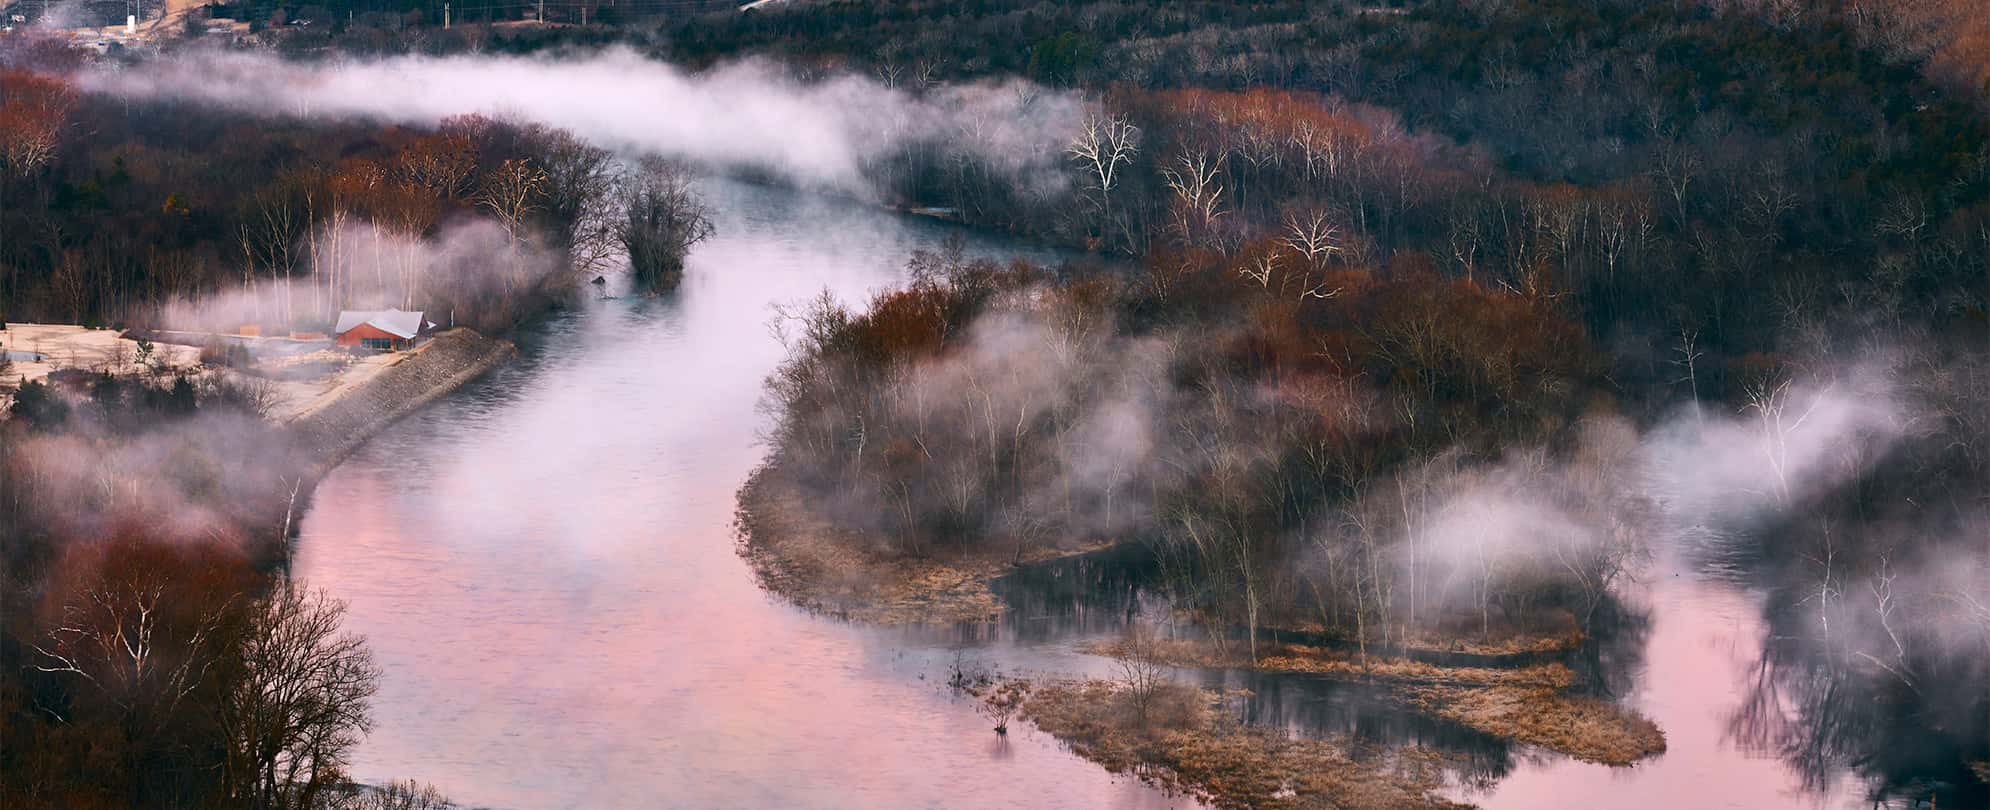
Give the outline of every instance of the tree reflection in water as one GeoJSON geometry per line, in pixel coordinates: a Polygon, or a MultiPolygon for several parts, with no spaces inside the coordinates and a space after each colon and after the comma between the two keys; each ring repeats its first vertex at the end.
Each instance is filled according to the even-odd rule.
{"type": "MultiPolygon", "coordinates": [[[[1232,694],[1231,705],[1242,722],[1281,729],[1290,735],[1317,738],[1344,737],[1355,742],[1366,756],[1385,756],[1408,747],[1444,752],[1454,783],[1468,793],[1481,793],[1511,774],[1521,763],[1560,757],[1409,708],[1382,684],[1356,682],[1311,674],[1240,669],[1178,670],[1175,677],[1232,694]]],[[[960,626],[946,630],[950,643],[981,644],[1004,639],[1030,644],[1118,637],[1131,620],[1158,621],[1174,636],[1196,637],[1202,632],[1186,623],[1154,618],[1168,616],[1167,603],[1155,585],[1160,573],[1150,552],[1132,545],[1022,569],[991,583],[1010,609],[997,624],[960,626]]],[[[1576,672],[1579,693],[1611,700],[1629,693],[1643,669],[1651,618],[1643,607],[1614,600],[1598,613],[1589,643],[1566,655],[1529,658],[1529,664],[1558,659],[1576,672]]],[[[1444,660],[1444,653],[1425,656],[1444,660]]]]}
{"type": "MultiPolygon", "coordinates": [[[[1749,672],[1744,699],[1728,719],[1729,734],[1742,749],[1781,757],[1810,790],[1824,791],[1841,771],[1850,770],[1863,777],[1875,805],[1924,800],[1941,807],[1990,807],[1990,789],[1969,770],[1969,763],[1990,756],[1984,749],[1990,709],[1990,681],[1968,677],[1937,682],[1925,678],[1913,684],[1866,659],[1862,652],[1841,641],[1829,643],[1799,632],[1811,616],[1786,606],[1768,611],[1771,630],[1749,672]]],[[[1914,666],[1915,671],[1953,670],[1933,663],[1914,666]]]]}

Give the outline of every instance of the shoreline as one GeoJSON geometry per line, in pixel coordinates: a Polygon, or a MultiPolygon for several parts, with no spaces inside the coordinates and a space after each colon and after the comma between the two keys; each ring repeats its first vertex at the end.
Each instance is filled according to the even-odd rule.
{"type": "Polygon", "coordinates": [[[307,478],[312,484],[333,470],[380,431],[516,357],[517,347],[508,339],[488,337],[464,326],[440,332],[426,343],[397,357],[387,366],[356,385],[334,390],[282,423],[315,460],[307,478]]]}
{"type": "Polygon", "coordinates": [[[430,342],[402,354],[355,385],[337,388],[312,401],[304,410],[285,418],[269,421],[295,442],[305,465],[281,521],[273,563],[287,571],[295,554],[303,519],[320,482],[379,432],[517,356],[516,346],[511,340],[490,337],[461,326],[437,334],[430,342]],[[440,343],[442,352],[428,353],[440,343]]]}
{"type": "Polygon", "coordinates": [[[800,497],[779,480],[779,469],[765,464],[753,472],[737,493],[734,527],[738,535],[737,550],[751,568],[760,587],[804,610],[857,622],[885,625],[983,623],[995,621],[1008,610],[991,584],[1019,569],[1112,550],[1117,544],[1101,543],[1065,548],[1040,548],[1020,557],[997,555],[957,560],[919,559],[868,553],[798,503],[800,497]]]}
{"type": "MultiPolygon", "coordinates": [[[[1631,708],[1579,693],[1574,672],[1558,658],[1583,641],[1581,633],[1565,633],[1448,650],[1424,640],[1364,658],[1334,646],[1271,641],[1256,661],[1206,640],[1151,642],[1130,653],[1121,642],[1094,642],[1078,650],[1119,661],[1131,671],[1157,666],[1280,673],[1378,685],[1396,706],[1504,740],[1607,767],[1627,767],[1666,751],[1666,735],[1653,721],[1631,708]]],[[[1356,784],[1369,791],[1345,806],[1463,807],[1438,792],[1427,768],[1375,768],[1345,754],[1355,743],[1294,740],[1277,731],[1222,721],[1224,714],[1206,708],[1221,696],[1168,680],[1182,722],[1165,731],[1129,726],[1123,708],[1127,684],[1094,680],[1045,682],[1023,686],[1033,692],[1020,715],[1064,743],[1074,752],[1115,772],[1131,772],[1157,785],[1194,792],[1221,806],[1323,806],[1300,797],[1342,806],[1332,792],[1356,784]],[[1226,769],[1248,763],[1270,766],[1280,784],[1267,792],[1262,780],[1238,780],[1226,769]],[[1302,763],[1331,763],[1340,777],[1309,775],[1302,763]]],[[[861,539],[813,514],[771,463],[755,471],[738,494],[738,548],[764,589],[806,610],[857,622],[892,625],[996,620],[1008,610],[990,586],[1026,568],[1120,550],[1120,543],[1044,552],[1024,559],[908,560],[863,552],[861,539]]],[[[1312,633],[1291,634],[1315,642],[1312,633]]]]}
{"type": "MultiPolygon", "coordinates": [[[[1401,657],[1371,656],[1364,660],[1344,652],[1294,644],[1269,645],[1254,664],[1239,650],[1222,651],[1206,640],[1154,640],[1139,652],[1151,661],[1178,668],[1231,669],[1306,676],[1342,682],[1374,684],[1383,688],[1391,702],[1413,711],[1448,720],[1491,736],[1532,745],[1581,761],[1622,768],[1667,751],[1666,734],[1638,711],[1576,691],[1576,673],[1563,663],[1526,663],[1518,659],[1505,667],[1445,666],[1401,657]]],[[[1117,659],[1128,657],[1123,641],[1082,645],[1082,651],[1117,659]]]]}
{"type": "Polygon", "coordinates": [[[1115,774],[1129,774],[1165,790],[1186,794],[1220,808],[1333,808],[1337,810],[1459,810],[1473,806],[1447,796],[1447,770],[1460,762],[1458,756],[1419,746],[1392,748],[1365,742],[1349,734],[1324,737],[1290,736],[1281,729],[1242,723],[1228,707],[1233,694],[1171,681],[1142,687],[1101,679],[1058,679],[1054,680],[1008,680],[969,692],[986,703],[1018,702],[1016,713],[1084,758],[1115,774]]]}

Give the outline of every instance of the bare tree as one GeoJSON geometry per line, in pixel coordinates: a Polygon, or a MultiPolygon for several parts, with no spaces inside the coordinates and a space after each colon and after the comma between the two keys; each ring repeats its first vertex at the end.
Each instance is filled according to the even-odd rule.
{"type": "Polygon", "coordinates": [[[1791,380],[1786,379],[1775,383],[1765,381],[1749,387],[1747,394],[1748,402],[1744,409],[1756,412],[1764,444],[1764,451],[1774,476],[1773,493],[1779,502],[1787,503],[1791,496],[1788,474],[1790,437],[1799,430],[1822,401],[1823,396],[1813,396],[1800,412],[1791,408],[1791,380]]]}
{"type": "Polygon", "coordinates": [[[1004,680],[981,697],[977,710],[994,723],[993,729],[999,735],[1007,735],[1009,721],[1019,712],[1026,701],[1030,690],[1030,685],[1027,681],[1017,680],[1004,680]]]}
{"type": "Polygon", "coordinates": [[[1302,257],[1316,269],[1324,266],[1327,261],[1343,251],[1341,231],[1324,210],[1315,209],[1305,213],[1289,213],[1284,217],[1285,234],[1281,242],[1302,257]]]}
{"type": "Polygon", "coordinates": [[[1783,217],[1799,207],[1800,199],[1791,189],[1791,183],[1780,161],[1770,160],[1761,166],[1743,194],[1741,209],[1744,220],[1759,240],[1770,246],[1780,242],[1783,217]]]}
{"type": "Polygon", "coordinates": [[[1599,202],[1595,220],[1597,229],[1597,248],[1604,265],[1605,280],[1615,289],[1618,270],[1627,259],[1637,254],[1652,236],[1653,226],[1649,203],[1641,196],[1611,195],[1599,202]]]}
{"type": "Polygon", "coordinates": [[[106,579],[84,588],[64,605],[57,620],[42,639],[31,646],[41,659],[33,666],[40,671],[72,676],[99,694],[128,718],[151,717],[141,728],[162,724],[194,693],[217,663],[226,617],[226,608],[198,615],[190,624],[167,621],[174,607],[166,604],[166,587],[141,573],[137,576],[106,579]]]}
{"type": "Polygon", "coordinates": [[[70,311],[72,321],[81,321],[83,312],[87,307],[97,286],[89,263],[81,250],[67,249],[62,252],[50,278],[50,284],[61,304],[70,311]]]}
{"type": "Polygon", "coordinates": [[[479,205],[491,212],[515,244],[522,239],[522,232],[528,217],[540,208],[542,192],[547,181],[546,174],[522,158],[505,161],[491,171],[476,199],[479,205]]]}
{"type": "Polygon", "coordinates": [[[614,196],[616,181],[613,158],[609,152],[585,141],[567,130],[543,130],[536,140],[538,163],[545,175],[544,198],[548,222],[553,231],[547,235],[554,247],[578,254],[575,259],[594,260],[604,236],[604,209],[614,196]]]}
{"type": "Polygon", "coordinates": [[[1138,151],[1138,129],[1124,116],[1093,113],[1086,117],[1077,136],[1066,148],[1066,153],[1080,166],[1089,185],[1096,191],[1106,229],[1113,229],[1115,221],[1111,203],[1112,190],[1118,186],[1120,167],[1129,164],[1138,151]]]}
{"type": "Polygon", "coordinates": [[[78,99],[77,91],[67,81],[35,74],[17,76],[0,88],[0,159],[9,173],[23,177],[33,174],[52,160],[61,141],[61,134],[78,99]]]}
{"type": "Polygon", "coordinates": [[[1874,230],[1879,235],[1897,237],[1910,244],[1918,243],[1931,223],[1927,202],[1919,195],[1902,192],[1887,200],[1874,224],[1874,230]]]}
{"type": "Polygon", "coordinates": [[[1906,655],[1905,647],[1894,625],[1893,617],[1901,600],[1893,587],[1899,576],[1891,570],[1890,555],[1882,553],[1880,557],[1880,570],[1868,584],[1874,599],[1874,606],[1879,625],[1895,647],[1895,660],[1904,662],[1906,655]]]}
{"type": "Polygon", "coordinates": [[[275,383],[268,378],[247,374],[223,372],[208,383],[208,396],[259,417],[267,417],[280,402],[283,396],[275,383]]]}
{"type": "Polygon", "coordinates": [[[1674,211],[1682,227],[1691,220],[1687,206],[1687,196],[1693,183],[1702,173],[1703,165],[1698,155],[1688,147],[1677,144],[1670,144],[1659,149],[1653,175],[1674,202],[1674,211]]]}
{"type": "Polygon", "coordinates": [[[1173,228],[1185,244],[1192,243],[1206,234],[1216,221],[1226,213],[1223,200],[1225,189],[1220,183],[1224,167],[1224,157],[1199,150],[1185,150],[1176,157],[1174,166],[1162,170],[1163,179],[1174,193],[1173,228]]]}
{"type": "Polygon", "coordinates": [[[1243,266],[1237,269],[1239,274],[1262,289],[1269,290],[1272,282],[1278,275],[1285,257],[1281,250],[1271,250],[1249,257],[1243,266]]]}
{"type": "Polygon", "coordinates": [[[616,224],[616,237],[627,254],[630,271],[639,283],[653,291],[673,285],[681,275],[684,257],[691,246],[711,235],[713,231],[707,208],[692,190],[689,171],[679,163],[655,157],[643,159],[631,176],[625,179],[621,195],[622,215],[616,224]]]}
{"type": "Polygon", "coordinates": [[[922,59],[914,65],[914,77],[922,90],[932,88],[939,85],[944,79],[944,74],[948,61],[944,56],[936,59],[922,59]]]}
{"type": "Polygon", "coordinates": [[[288,810],[314,807],[326,792],[342,782],[345,757],[370,725],[367,713],[378,672],[362,639],[338,630],[345,606],[321,592],[306,592],[287,583],[250,607],[235,672],[229,673],[228,687],[213,711],[225,745],[223,785],[232,805],[257,810],[288,810]]]}
{"type": "Polygon", "coordinates": [[[1697,379],[1697,363],[1705,355],[1699,346],[1698,331],[1689,327],[1682,326],[1680,330],[1678,340],[1674,350],[1676,357],[1672,362],[1682,370],[1682,376],[1673,381],[1688,383],[1690,398],[1697,403],[1699,392],[1699,387],[1697,379]]]}
{"type": "MultiPolygon", "coordinates": [[[[243,253],[245,282],[253,289],[253,272],[257,266],[267,269],[271,276],[291,280],[300,261],[300,241],[309,228],[299,204],[298,184],[286,178],[276,184],[258,191],[247,199],[239,241],[243,253]]],[[[288,324],[294,306],[287,282],[280,302],[283,311],[276,315],[288,324]]]]}
{"type": "Polygon", "coordinates": [[[1823,547],[1817,554],[1804,554],[1805,559],[1818,565],[1820,572],[1817,590],[1798,600],[1797,604],[1817,603],[1822,637],[1828,641],[1830,637],[1830,621],[1833,601],[1840,598],[1841,591],[1836,574],[1836,551],[1831,524],[1827,521],[1820,521],[1823,547]]]}
{"type": "Polygon", "coordinates": [[[1160,652],[1158,641],[1149,628],[1136,622],[1129,625],[1120,642],[1111,648],[1111,656],[1119,671],[1119,680],[1135,710],[1137,717],[1143,724],[1147,722],[1154,697],[1167,678],[1167,667],[1160,652]]]}
{"type": "Polygon", "coordinates": [[[327,810],[445,810],[458,806],[432,785],[420,783],[411,779],[391,782],[383,786],[371,787],[356,785],[346,786],[330,796],[322,805],[327,810]]]}
{"type": "Polygon", "coordinates": [[[430,190],[444,199],[457,200],[467,193],[477,165],[475,145],[466,134],[454,133],[426,137],[403,149],[394,159],[392,169],[398,180],[430,190]]]}

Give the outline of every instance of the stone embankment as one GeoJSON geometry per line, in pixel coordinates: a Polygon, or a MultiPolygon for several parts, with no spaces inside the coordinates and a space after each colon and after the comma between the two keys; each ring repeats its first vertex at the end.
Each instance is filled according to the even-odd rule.
{"type": "Polygon", "coordinates": [[[380,429],[516,356],[516,346],[507,340],[486,337],[465,327],[442,332],[418,348],[402,355],[394,362],[356,385],[328,394],[326,400],[293,417],[291,425],[302,445],[317,457],[320,473],[329,471],[380,429]]]}

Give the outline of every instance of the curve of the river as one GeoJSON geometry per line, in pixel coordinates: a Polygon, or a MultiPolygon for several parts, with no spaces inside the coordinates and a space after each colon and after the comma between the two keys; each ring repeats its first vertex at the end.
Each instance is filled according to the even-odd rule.
{"type": "MultiPolygon", "coordinates": [[[[764,594],[733,549],[734,491],[765,451],[756,441],[761,383],[785,353],[769,327],[775,305],[799,302],[825,289],[851,303],[896,283],[912,250],[939,246],[950,228],[854,205],[742,184],[711,182],[719,234],[691,253],[684,287],[670,298],[593,298],[521,333],[521,359],[384,432],[322,482],[301,528],[296,573],[350,603],[348,628],[367,637],[384,671],[372,729],[352,766],[365,782],[411,777],[434,783],[463,803],[502,807],[901,807],[1164,808],[1192,803],[1098,768],[1030,730],[998,739],[968,703],[941,686],[956,657],[1003,671],[1105,672],[1107,662],[1072,652],[1074,640],[1111,630],[1119,611],[1054,623],[1054,631],[906,634],[853,626],[804,614],[764,594]]],[[[1735,746],[1724,724],[1762,629],[1747,592],[1689,573],[1666,573],[1645,589],[1654,617],[1626,698],[1668,731],[1670,752],[1637,768],[1611,769],[1523,751],[1424,722],[1372,711],[1331,684],[1213,672],[1204,680],[1252,686],[1251,719],[1309,731],[1348,731],[1492,754],[1459,797],[1495,808],[1856,807],[1857,786],[1804,787],[1778,759],[1735,746]]],[[[996,254],[1002,245],[968,238],[971,250],[996,254]]]]}
{"type": "Polygon", "coordinates": [[[595,299],[521,335],[521,360],[386,431],[324,480],[302,525],[296,573],[351,603],[347,626],[368,639],[385,673],[375,704],[376,724],[353,764],[363,781],[411,777],[433,782],[462,802],[506,807],[1170,807],[1184,804],[1128,778],[1114,777],[1032,732],[997,738],[969,704],[940,688],[953,655],[939,646],[907,650],[889,634],[811,617],[766,596],[736,554],[731,529],[735,490],[759,457],[757,401],[763,379],[784,353],[769,327],[773,304],[798,302],[826,288],[848,302],[894,284],[912,249],[937,246],[949,229],[870,210],[752,186],[713,183],[719,234],[690,255],[684,288],[672,298],[595,299]]]}

